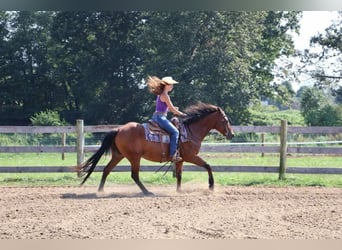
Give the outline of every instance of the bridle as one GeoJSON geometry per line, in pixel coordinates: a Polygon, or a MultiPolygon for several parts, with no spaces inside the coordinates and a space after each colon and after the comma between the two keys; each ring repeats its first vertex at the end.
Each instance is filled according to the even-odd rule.
{"type": "Polygon", "coordinates": [[[224,129],[224,134],[226,138],[229,138],[230,135],[234,136],[234,133],[231,133],[228,129],[229,120],[225,113],[224,112],[221,108],[218,108],[218,110],[220,113],[222,117],[221,123],[222,121],[224,129]]]}

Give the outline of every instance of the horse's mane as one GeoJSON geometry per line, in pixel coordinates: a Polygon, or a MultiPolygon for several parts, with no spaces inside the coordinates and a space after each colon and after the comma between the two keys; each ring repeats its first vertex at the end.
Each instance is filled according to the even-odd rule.
{"type": "Polygon", "coordinates": [[[199,102],[198,103],[190,106],[185,109],[184,112],[188,115],[183,119],[183,123],[186,124],[190,124],[202,118],[207,115],[212,113],[218,110],[219,109],[215,106],[210,104],[199,102]]]}

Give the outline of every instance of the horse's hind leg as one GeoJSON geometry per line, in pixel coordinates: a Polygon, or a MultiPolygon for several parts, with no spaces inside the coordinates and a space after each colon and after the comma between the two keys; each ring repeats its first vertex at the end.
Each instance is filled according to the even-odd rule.
{"type": "Polygon", "coordinates": [[[138,160],[130,160],[131,164],[131,176],[132,178],[144,194],[145,195],[153,195],[153,193],[147,190],[140,180],[139,176],[140,164],[140,159],[136,159],[138,160]]]}
{"type": "Polygon", "coordinates": [[[98,190],[100,192],[102,192],[103,191],[106,179],[109,174],[115,167],[124,157],[120,154],[119,155],[116,151],[112,152],[112,156],[111,160],[103,170],[103,172],[100,184],[98,190]]]}

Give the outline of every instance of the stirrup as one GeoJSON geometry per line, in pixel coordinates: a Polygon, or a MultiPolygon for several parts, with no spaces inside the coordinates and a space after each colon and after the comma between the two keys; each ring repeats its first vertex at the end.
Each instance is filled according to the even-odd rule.
{"type": "Polygon", "coordinates": [[[174,162],[178,162],[182,161],[182,157],[179,156],[178,157],[176,153],[173,157],[172,155],[171,161],[174,162]]]}

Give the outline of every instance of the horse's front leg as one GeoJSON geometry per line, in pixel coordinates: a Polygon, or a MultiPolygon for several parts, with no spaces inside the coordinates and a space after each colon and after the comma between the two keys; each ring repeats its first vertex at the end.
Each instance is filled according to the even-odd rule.
{"type": "Polygon", "coordinates": [[[203,167],[207,170],[208,174],[209,189],[212,190],[214,190],[214,180],[212,172],[212,170],[209,164],[206,163],[203,167]]]}
{"type": "Polygon", "coordinates": [[[181,184],[182,176],[183,166],[183,162],[177,162],[179,163],[175,163],[175,168],[177,183],[177,192],[180,192],[181,190],[181,184]]]}
{"type": "Polygon", "coordinates": [[[201,167],[205,168],[207,170],[208,174],[209,189],[212,190],[214,190],[214,179],[213,177],[212,170],[209,164],[202,159],[202,158],[196,155],[195,156],[188,160],[187,161],[201,167]]]}

